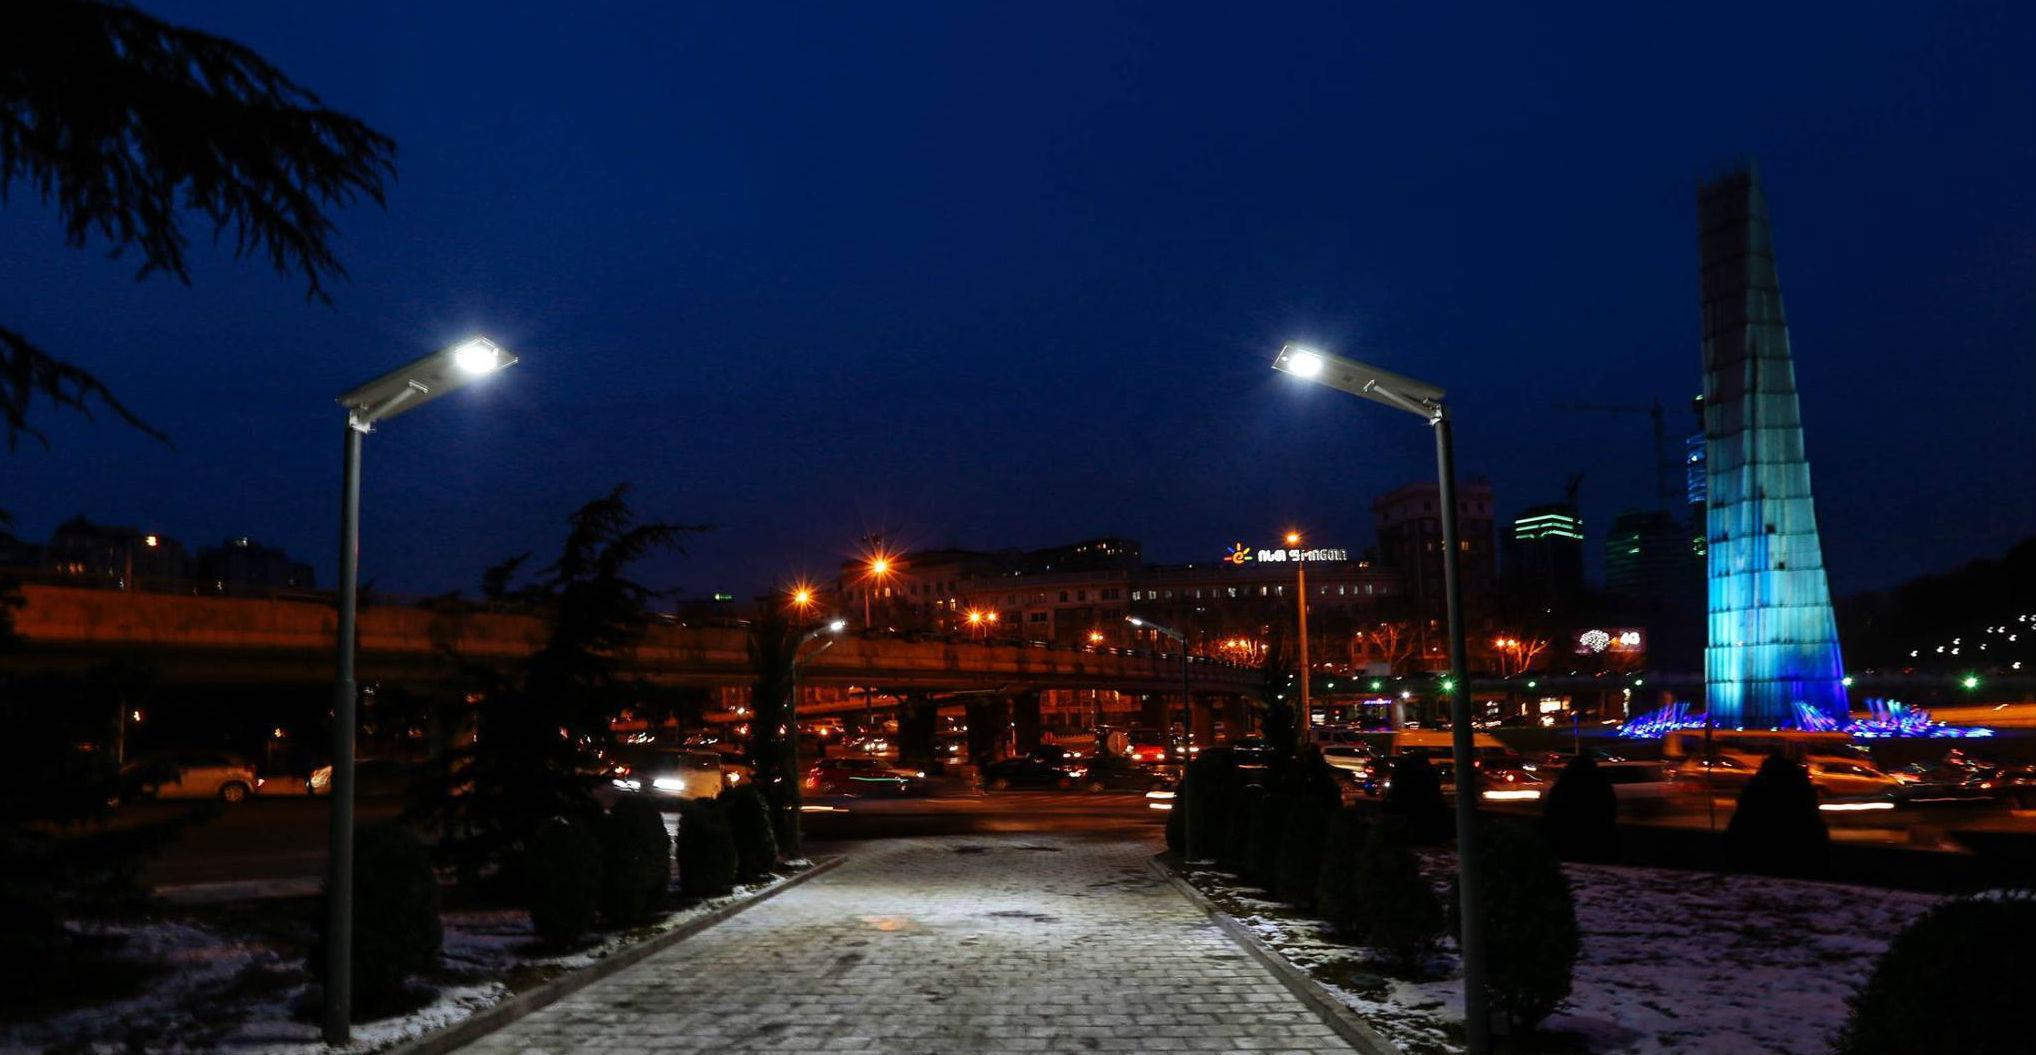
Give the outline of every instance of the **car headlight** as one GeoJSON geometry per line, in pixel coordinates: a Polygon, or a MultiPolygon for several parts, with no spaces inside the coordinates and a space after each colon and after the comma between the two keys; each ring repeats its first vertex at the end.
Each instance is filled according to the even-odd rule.
{"type": "Polygon", "coordinates": [[[652,782],[653,788],[660,791],[671,792],[683,791],[685,785],[681,777],[655,777],[652,782]]]}
{"type": "Polygon", "coordinates": [[[638,780],[617,778],[611,780],[611,785],[616,789],[629,792],[637,792],[641,790],[641,784],[638,780]]]}

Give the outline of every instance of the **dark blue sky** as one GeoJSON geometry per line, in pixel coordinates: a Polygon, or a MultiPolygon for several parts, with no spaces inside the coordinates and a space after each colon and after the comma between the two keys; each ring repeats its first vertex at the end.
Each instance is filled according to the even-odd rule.
{"type": "Polygon", "coordinates": [[[258,266],[201,253],[190,289],[63,245],[51,213],[19,193],[0,213],[0,319],[98,373],[178,443],[173,452],[116,423],[43,415],[54,446],[0,457],[0,502],[34,539],[74,512],[202,543],[245,532],[334,569],[340,390],[475,329],[525,357],[508,375],[392,423],[368,441],[363,576],[403,594],[473,587],[483,566],[519,549],[553,552],[565,513],[615,482],[633,481],[644,512],[716,526],[650,578],[691,591],[752,591],[793,572],[824,573],[874,527],[919,545],[1038,546],[1106,532],[1141,538],[1153,559],[1194,560],[1298,522],[1325,545],[1365,545],[1373,494],[1434,472],[1426,429],[1380,407],[1283,383],[1265,364],[1283,340],[1302,340],[1445,384],[1458,410],[1461,468],[1492,477],[1503,513],[1553,498],[1579,469],[1594,549],[1612,513],[1652,498],[1647,420],[1563,411],[1572,402],[1684,404],[1700,385],[1694,184],[1744,155],[1758,158],[1773,214],[1828,565],[1841,593],[1997,552],[2036,525],[2036,63],[2036,18],[2025,4],[1917,3],[1607,5],[1585,12],[1530,5],[682,4],[291,4],[145,3],[150,11],[249,43],[327,99],[397,138],[400,174],[387,206],[341,213],[341,256],[353,275],[328,309],[258,266]]]}

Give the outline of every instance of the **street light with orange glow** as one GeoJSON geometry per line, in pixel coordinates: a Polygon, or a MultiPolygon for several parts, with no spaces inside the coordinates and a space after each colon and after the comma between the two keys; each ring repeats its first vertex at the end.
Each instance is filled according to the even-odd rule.
{"type": "Polygon", "coordinates": [[[1297,574],[1297,618],[1299,642],[1298,657],[1300,676],[1300,701],[1295,733],[1300,745],[1306,744],[1312,719],[1310,693],[1311,674],[1307,622],[1307,601],[1305,571],[1306,552],[1298,548],[1303,540],[1298,530],[1290,530],[1284,535],[1286,544],[1295,553],[1297,574]]]}
{"type": "Polygon", "coordinates": [[[867,630],[871,624],[871,598],[878,586],[887,582],[895,568],[894,559],[889,555],[879,551],[869,557],[865,567],[864,584],[864,625],[867,630]]]}

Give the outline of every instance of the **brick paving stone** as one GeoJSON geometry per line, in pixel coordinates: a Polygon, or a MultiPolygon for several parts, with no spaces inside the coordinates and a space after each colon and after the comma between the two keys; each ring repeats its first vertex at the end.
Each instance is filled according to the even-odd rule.
{"type": "Polygon", "coordinates": [[[1348,1052],[1349,1047],[1199,910],[1144,867],[1152,845],[1118,836],[1026,834],[892,840],[859,844],[846,864],[476,1041],[465,1050],[480,1055],[670,1055],[699,1052],[862,1053],[889,1055],[952,1055],[963,1052],[1226,1051],[1348,1052]]]}

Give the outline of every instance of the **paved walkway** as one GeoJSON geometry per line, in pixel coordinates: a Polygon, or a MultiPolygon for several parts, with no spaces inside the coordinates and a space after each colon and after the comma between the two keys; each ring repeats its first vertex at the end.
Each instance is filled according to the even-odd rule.
{"type": "Polygon", "coordinates": [[[474,1043],[471,1055],[765,1051],[907,1053],[1157,1051],[1348,1052],[1349,1048],[1270,974],[1144,865],[1154,846],[1140,838],[1031,834],[893,840],[861,844],[846,864],[474,1043]]]}

